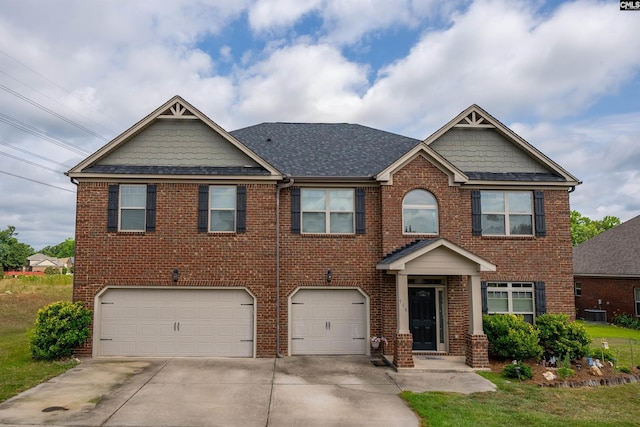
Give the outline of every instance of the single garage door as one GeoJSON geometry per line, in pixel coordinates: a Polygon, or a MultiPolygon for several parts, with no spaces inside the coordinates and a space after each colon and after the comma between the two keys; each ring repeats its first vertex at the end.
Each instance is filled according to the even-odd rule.
{"type": "Polygon", "coordinates": [[[118,288],[108,290],[101,295],[99,307],[98,356],[166,356],[253,357],[254,324],[253,320],[254,304],[253,299],[248,292],[242,289],[162,289],[118,288]]]}
{"type": "Polygon", "coordinates": [[[301,289],[291,299],[292,332],[291,341],[291,354],[296,355],[339,355],[366,354],[368,347],[366,313],[366,298],[358,290],[330,289],[301,289]]]}

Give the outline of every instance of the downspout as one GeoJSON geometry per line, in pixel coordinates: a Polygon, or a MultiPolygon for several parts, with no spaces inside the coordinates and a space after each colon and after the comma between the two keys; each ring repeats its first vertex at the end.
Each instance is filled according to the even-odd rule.
{"type": "Polygon", "coordinates": [[[276,358],[282,358],[283,356],[280,352],[280,231],[280,190],[286,188],[291,187],[294,183],[294,179],[284,175],[283,178],[288,180],[288,181],[277,184],[276,191],[276,270],[276,358]]]}

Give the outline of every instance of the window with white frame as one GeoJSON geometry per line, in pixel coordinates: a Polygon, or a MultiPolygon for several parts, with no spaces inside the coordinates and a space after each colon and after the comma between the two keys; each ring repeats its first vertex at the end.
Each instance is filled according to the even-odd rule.
{"type": "Polygon", "coordinates": [[[124,231],[145,231],[147,189],[147,185],[119,185],[120,212],[119,219],[119,230],[124,231]]]}
{"type": "Polygon", "coordinates": [[[354,189],[301,189],[302,233],[354,233],[354,189]]]}
{"type": "Polygon", "coordinates": [[[525,321],[533,324],[534,318],[534,288],[533,283],[507,282],[489,282],[487,285],[487,303],[488,313],[492,314],[497,313],[511,313],[523,316],[525,321]]]}
{"type": "Polygon", "coordinates": [[[575,289],[574,295],[577,296],[582,296],[582,286],[581,282],[574,282],[574,291],[575,289]]]}
{"type": "Polygon", "coordinates": [[[209,231],[214,232],[234,232],[236,228],[236,203],[237,199],[235,186],[209,186],[209,231]]]}
{"type": "Polygon", "coordinates": [[[636,316],[640,317],[640,288],[635,288],[634,291],[635,296],[636,316]]]}
{"type": "Polygon", "coordinates": [[[438,208],[436,199],[430,192],[421,189],[413,190],[406,194],[403,200],[403,230],[405,234],[438,234],[438,208]]]}
{"type": "Polygon", "coordinates": [[[482,235],[533,235],[533,211],[532,192],[528,191],[481,191],[482,231],[482,235]]]}

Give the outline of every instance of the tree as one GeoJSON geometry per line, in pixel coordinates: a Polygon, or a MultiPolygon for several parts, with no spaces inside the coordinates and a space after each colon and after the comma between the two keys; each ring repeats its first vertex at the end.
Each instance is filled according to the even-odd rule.
{"type": "Polygon", "coordinates": [[[65,241],[53,246],[47,246],[43,248],[40,252],[47,256],[58,258],[69,258],[74,256],[75,248],[75,241],[68,237],[65,241]]]}
{"type": "Polygon", "coordinates": [[[599,234],[620,224],[621,222],[619,218],[614,216],[606,216],[600,220],[592,220],[588,217],[582,216],[579,212],[572,210],[570,214],[571,222],[571,231],[572,245],[575,246],[599,234]]]}
{"type": "Polygon", "coordinates": [[[35,252],[32,247],[19,241],[15,236],[19,235],[15,231],[15,227],[10,225],[4,230],[0,231],[0,264],[3,270],[16,270],[21,268],[26,265],[27,258],[35,252]]]}

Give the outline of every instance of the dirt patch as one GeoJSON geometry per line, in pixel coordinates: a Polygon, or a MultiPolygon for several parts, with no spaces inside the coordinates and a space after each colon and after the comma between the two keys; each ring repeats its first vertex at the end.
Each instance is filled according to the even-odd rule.
{"type": "MultiPolygon", "coordinates": [[[[575,374],[564,380],[557,377],[558,371],[556,367],[546,367],[534,360],[524,362],[531,368],[533,375],[533,379],[523,380],[522,383],[537,385],[543,387],[586,387],[614,385],[635,382],[640,382],[640,370],[634,366],[630,375],[616,370],[607,363],[601,368],[602,376],[597,376],[591,375],[588,371],[587,361],[585,357],[579,363],[582,369],[578,369],[575,362],[571,366],[575,374]],[[542,375],[547,372],[552,372],[557,378],[548,380],[542,375]]],[[[496,373],[501,374],[505,365],[512,363],[511,361],[492,360],[490,362],[491,371],[496,373]]]]}

